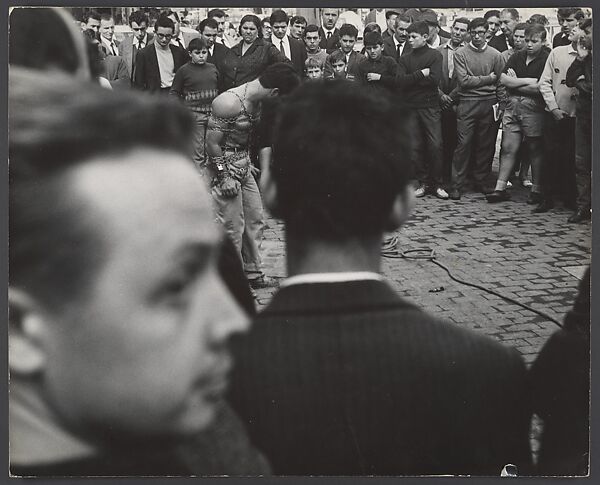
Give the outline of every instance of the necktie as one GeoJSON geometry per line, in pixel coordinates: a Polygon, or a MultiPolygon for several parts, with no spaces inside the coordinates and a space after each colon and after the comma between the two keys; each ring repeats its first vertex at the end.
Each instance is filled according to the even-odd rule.
{"type": "Polygon", "coordinates": [[[401,55],[402,47],[401,43],[400,45],[399,43],[397,46],[397,59],[399,59],[401,55]]]}
{"type": "Polygon", "coordinates": [[[283,44],[283,40],[280,40],[280,49],[281,53],[285,55],[285,52],[283,44]]]}
{"type": "Polygon", "coordinates": [[[328,41],[329,41],[331,37],[331,35],[332,35],[330,31],[328,31],[326,35],[327,42],[328,41]]]}
{"type": "Polygon", "coordinates": [[[110,45],[112,53],[115,56],[119,55],[118,54],[116,48],[116,46],[112,41],[110,45]]]}
{"type": "Polygon", "coordinates": [[[185,50],[185,49],[180,39],[178,37],[177,41],[177,45],[183,50],[185,50]]]}
{"type": "Polygon", "coordinates": [[[453,58],[454,54],[454,50],[450,48],[448,48],[448,75],[451,80],[453,76],[454,66],[453,58]]]}

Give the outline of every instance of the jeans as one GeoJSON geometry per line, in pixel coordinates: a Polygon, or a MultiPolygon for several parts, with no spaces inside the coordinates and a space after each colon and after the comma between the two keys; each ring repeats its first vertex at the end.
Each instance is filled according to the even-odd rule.
{"type": "Polygon", "coordinates": [[[206,134],[208,118],[208,114],[192,111],[193,119],[194,117],[193,140],[193,149],[192,158],[198,170],[204,166],[206,158],[205,146],[206,134]]]}

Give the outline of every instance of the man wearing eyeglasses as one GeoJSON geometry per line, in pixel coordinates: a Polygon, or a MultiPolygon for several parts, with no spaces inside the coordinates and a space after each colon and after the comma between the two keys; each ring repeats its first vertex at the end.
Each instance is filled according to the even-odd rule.
{"type": "Polygon", "coordinates": [[[119,44],[119,52],[125,61],[132,83],[134,78],[135,61],[138,51],[147,46],[154,41],[153,34],[147,31],[148,25],[148,17],[143,11],[139,10],[132,13],[129,17],[129,24],[133,32],[133,36],[128,36],[119,44]]]}
{"type": "Polygon", "coordinates": [[[166,16],[162,15],[157,20],[154,27],[155,31],[154,42],[140,50],[137,54],[135,62],[134,83],[135,87],[152,93],[157,92],[168,94],[176,72],[187,60],[187,53],[179,47],[171,44],[175,28],[173,21],[166,16]]]}
{"type": "Polygon", "coordinates": [[[473,142],[475,146],[473,175],[475,179],[476,191],[487,193],[486,185],[491,175],[491,169],[497,132],[496,123],[498,112],[504,104],[504,89],[497,83],[504,68],[504,58],[500,52],[487,44],[486,35],[489,27],[485,18],[475,18],[469,23],[470,42],[457,50],[454,56],[454,74],[457,80],[459,99],[456,112],[457,120],[457,143],[452,162],[452,183],[450,199],[459,200],[466,184],[467,173],[473,142]]]}

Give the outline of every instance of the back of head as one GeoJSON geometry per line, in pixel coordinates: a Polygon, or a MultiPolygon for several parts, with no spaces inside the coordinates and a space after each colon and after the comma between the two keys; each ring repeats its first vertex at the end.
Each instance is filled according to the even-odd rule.
{"type": "Polygon", "coordinates": [[[84,79],[91,79],[86,45],[80,31],[75,28],[72,17],[63,9],[46,7],[30,8],[17,7],[10,12],[9,63],[13,66],[17,65],[29,68],[45,70],[59,70],[84,79]]]}
{"type": "Polygon", "coordinates": [[[10,284],[23,287],[50,308],[75,299],[85,292],[99,254],[93,232],[93,226],[82,213],[82,208],[73,201],[66,182],[70,168],[85,163],[93,157],[114,153],[119,154],[135,148],[147,147],[187,154],[192,119],[185,109],[169,100],[131,92],[109,91],[89,82],[83,82],[65,74],[48,74],[41,76],[34,70],[11,68],[9,75],[9,182],[10,284]]]}
{"type": "Polygon", "coordinates": [[[338,242],[380,235],[385,230],[394,199],[404,191],[412,175],[404,138],[402,109],[388,95],[363,89],[355,83],[347,81],[314,82],[304,84],[291,95],[282,108],[274,139],[272,174],[277,190],[276,200],[272,208],[276,216],[284,220],[288,237],[298,240],[338,242]]]}
{"type": "Polygon", "coordinates": [[[258,79],[262,87],[272,89],[277,87],[279,94],[284,95],[288,94],[294,90],[300,83],[300,78],[294,67],[288,63],[276,63],[267,67],[259,77],[258,79]]]}

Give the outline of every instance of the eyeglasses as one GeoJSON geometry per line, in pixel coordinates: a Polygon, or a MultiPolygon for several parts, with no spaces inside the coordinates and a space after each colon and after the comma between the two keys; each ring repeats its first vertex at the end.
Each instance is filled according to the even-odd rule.
{"type": "Polygon", "coordinates": [[[156,36],[162,39],[162,38],[170,40],[173,36],[172,34],[168,34],[156,33],[156,36]]]}
{"type": "Polygon", "coordinates": [[[485,36],[486,32],[487,31],[471,31],[470,34],[472,37],[481,36],[485,36]]]}
{"type": "Polygon", "coordinates": [[[136,32],[140,31],[144,31],[148,28],[146,27],[140,27],[136,28],[132,27],[132,30],[136,32]]]}

